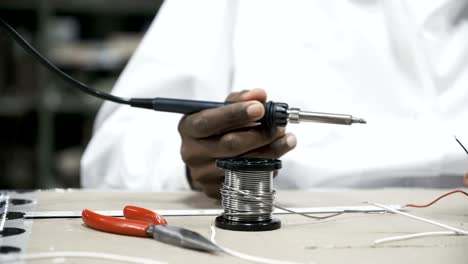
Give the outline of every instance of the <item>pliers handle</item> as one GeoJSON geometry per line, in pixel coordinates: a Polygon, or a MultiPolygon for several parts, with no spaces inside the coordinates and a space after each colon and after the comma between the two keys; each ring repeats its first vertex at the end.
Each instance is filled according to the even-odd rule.
{"type": "Polygon", "coordinates": [[[147,232],[148,227],[155,225],[167,225],[166,219],[160,215],[150,210],[134,206],[126,206],[124,209],[124,219],[102,215],[87,209],[82,210],[82,219],[85,224],[94,229],[111,233],[134,236],[145,237],[151,236],[147,232]]]}

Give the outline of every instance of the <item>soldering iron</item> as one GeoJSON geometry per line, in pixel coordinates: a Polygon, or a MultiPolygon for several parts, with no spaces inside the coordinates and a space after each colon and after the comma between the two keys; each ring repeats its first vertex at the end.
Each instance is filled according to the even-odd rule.
{"type": "MultiPolygon", "coordinates": [[[[158,97],[154,98],[124,98],[116,96],[97,90],[82,83],[76,80],[61,70],[38,52],[10,25],[0,18],[0,24],[18,44],[28,52],[39,62],[50,71],[57,75],[57,77],[86,93],[99,98],[121,104],[129,105],[133,107],[151,109],[157,111],[186,114],[196,113],[203,110],[220,107],[233,103],[234,102],[217,102],[163,98],[158,97]]],[[[264,104],[265,108],[265,114],[263,118],[257,122],[269,128],[286,126],[288,122],[293,123],[299,123],[303,121],[335,124],[350,125],[354,123],[367,123],[364,119],[354,117],[350,115],[302,111],[298,108],[291,108],[285,103],[269,101],[264,104]]]]}

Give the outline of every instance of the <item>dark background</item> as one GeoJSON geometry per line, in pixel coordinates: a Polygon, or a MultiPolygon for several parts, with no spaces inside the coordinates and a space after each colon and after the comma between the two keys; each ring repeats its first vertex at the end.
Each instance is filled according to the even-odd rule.
{"type": "MultiPolygon", "coordinates": [[[[0,31],[0,189],[74,188],[79,187],[79,162],[83,151],[91,136],[94,118],[102,102],[78,91],[62,82],[45,70],[7,36],[4,31],[0,31]]],[[[156,14],[163,0],[0,0],[0,17],[9,23],[42,53],[68,74],[87,84],[104,91],[109,91],[156,14]]]]}

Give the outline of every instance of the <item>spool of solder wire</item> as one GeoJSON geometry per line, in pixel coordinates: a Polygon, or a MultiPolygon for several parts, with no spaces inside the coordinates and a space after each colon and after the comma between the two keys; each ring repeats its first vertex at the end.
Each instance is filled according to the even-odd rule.
{"type": "Polygon", "coordinates": [[[223,169],[225,173],[224,183],[221,189],[222,203],[224,211],[222,215],[216,218],[216,226],[223,229],[242,231],[265,231],[278,229],[282,226],[280,220],[272,218],[275,191],[273,189],[273,176],[282,166],[281,161],[276,159],[254,158],[228,158],[217,160],[216,166],[223,169]]]}

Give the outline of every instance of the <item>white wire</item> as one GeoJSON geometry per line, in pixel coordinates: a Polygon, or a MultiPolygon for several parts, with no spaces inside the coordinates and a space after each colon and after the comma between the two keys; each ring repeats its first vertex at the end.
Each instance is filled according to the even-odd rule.
{"type": "Polygon", "coordinates": [[[4,257],[0,257],[0,260],[4,263],[22,260],[35,260],[57,258],[88,258],[109,260],[123,262],[141,264],[162,264],[166,262],[162,262],[146,258],[134,257],[112,254],[106,253],[79,251],[59,251],[57,252],[45,252],[25,254],[9,254],[4,257]]]}
{"type": "Polygon", "coordinates": [[[378,203],[367,202],[373,205],[387,210],[391,212],[409,217],[420,221],[424,222],[441,227],[455,232],[461,234],[468,235],[468,231],[463,230],[450,226],[431,220],[413,215],[412,215],[408,213],[402,212],[386,206],[378,203]]]}
{"type": "Polygon", "coordinates": [[[215,244],[220,248],[221,248],[223,252],[232,256],[245,260],[257,263],[272,264],[300,264],[297,262],[286,261],[280,260],[270,259],[262,257],[250,255],[243,253],[224,247],[220,246],[215,240],[216,232],[215,228],[212,224],[211,226],[211,241],[215,244]]]}
{"type": "Polygon", "coordinates": [[[381,244],[398,241],[408,240],[416,238],[426,237],[443,236],[463,235],[465,234],[461,234],[451,231],[438,231],[434,232],[428,232],[418,233],[407,235],[389,237],[375,240],[374,243],[376,245],[381,244]]]}
{"type": "Polygon", "coordinates": [[[9,203],[9,195],[5,195],[2,193],[0,197],[0,201],[4,199],[5,199],[5,204],[2,217],[0,221],[0,231],[3,231],[6,220],[7,215],[8,211],[9,203]]]}
{"type": "Polygon", "coordinates": [[[431,220],[413,215],[411,214],[399,211],[378,203],[366,202],[373,205],[387,210],[396,214],[398,214],[418,220],[424,222],[444,228],[451,231],[443,231],[427,232],[398,236],[389,237],[375,240],[374,243],[375,245],[392,242],[399,241],[408,240],[416,238],[436,236],[468,235],[468,231],[466,231],[453,227],[431,220]]]}

